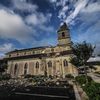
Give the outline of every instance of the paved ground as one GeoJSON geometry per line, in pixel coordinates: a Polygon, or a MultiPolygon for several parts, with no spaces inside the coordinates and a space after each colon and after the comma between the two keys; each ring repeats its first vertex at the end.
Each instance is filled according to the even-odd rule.
{"type": "Polygon", "coordinates": [[[88,73],[88,76],[92,77],[92,78],[95,82],[100,83],[100,76],[94,73],[88,73]]]}
{"type": "Polygon", "coordinates": [[[81,85],[79,85],[74,82],[70,82],[70,84],[73,84],[74,92],[75,92],[75,96],[76,100],[89,100],[87,95],[86,94],[80,86],[81,85]]]}
{"type": "Polygon", "coordinates": [[[74,88],[76,100],[81,100],[81,98],[79,94],[79,91],[76,85],[74,84],[73,86],[74,88]]]}

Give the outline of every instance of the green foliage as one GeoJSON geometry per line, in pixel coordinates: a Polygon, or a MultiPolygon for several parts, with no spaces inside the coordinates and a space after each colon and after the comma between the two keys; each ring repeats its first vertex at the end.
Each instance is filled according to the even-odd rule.
{"type": "Polygon", "coordinates": [[[90,100],[100,100],[100,83],[90,82],[92,83],[85,84],[87,85],[83,87],[84,91],[86,92],[89,97],[90,100]]]}
{"type": "MultiPolygon", "coordinates": [[[[86,83],[86,76],[85,75],[81,75],[76,77],[75,78],[75,79],[81,86],[86,83]]],[[[89,83],[92,82],[92,78],[88,76],[87,77],[89,83]]]]}
{"type": "Polygon", "coordinates": [[[33,75],[28,74],[23,77],[25,78],[33,78],[35,76],[33,75]]]}
{"type": "Polygon", "coordinates": [[[3,74],[5,75],[0,75],[0,81],[5,80],[9,80],[11,78],[10,74],[3,74]]]}
{"type": "Polygon", "coordinates": [[[2,75],[3,71],[4,73],[7,68],[8,67],[6,61],[5,62],[1,62],[0,65],[0,72],[2,75]]]}
{"type": "Polygon", "coordinates": [[[75,78],[76,80],[81,86],[88,96],[89,98],[89,100],[100,100],[100,83],[97,83],[92,80],[91,77],[88,76],[87,79],[88,79],[88,83],[86,84],[85,85],[86,81],[85,75],[80,75],[82,76],[78,76],[75,78]],[[84,87],[83,85],[84,83],[84,87]]]}
{"type": "Polygon", "coordinates": [[[50,77],[48,78],[53,79],[53,76],[51,75],[48,76],[50,77]]]}
{"type": "Polygon", "coordinates": [[[66,73],[65,78],[74,79],[74,75],[73,77],[71,74],[67,74],[66,73]]]}
{"type": "Polygon", "coordinates": [[[81,66],[81,64],[79,63],[81,63],[78,59],[77,57],[73,57],[70,59],[70,63],[71,63],[76,66],[81,66]]]}
{"type": "Polygon", "coordinates": [[[86,43],[85,41],[82,43],[73,44],[72,49],[75,56],[71,58],[70,62],[74,65],[77,66],[81,66],[85,64],[86,64],[87,60],[91,57],[94,50],[94,46],[93,48],[92,45],[90,43],[86,43]]]}
{"type": "Polygon", "coordinates": [[[42,78],[46,76],[42,75],[34,75],[28,74],[23,76],[25,77],[23,78],[42,78]]]}

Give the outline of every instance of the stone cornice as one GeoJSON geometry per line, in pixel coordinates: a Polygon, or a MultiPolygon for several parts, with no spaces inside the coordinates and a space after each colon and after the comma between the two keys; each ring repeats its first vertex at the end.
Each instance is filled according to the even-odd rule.
{"type": "Polygon", "coordinates": [[[10,60],[22,59],[35,58],[42,59],[44,57],[55,57],[67,55],[72,54],[72,51],[70,50],[66,50],[68,51],[56,52],[58,53],[53,52],[51,53],[37,54],[27,55],[14,57],[5,58],[5,59],[10,60]]]}

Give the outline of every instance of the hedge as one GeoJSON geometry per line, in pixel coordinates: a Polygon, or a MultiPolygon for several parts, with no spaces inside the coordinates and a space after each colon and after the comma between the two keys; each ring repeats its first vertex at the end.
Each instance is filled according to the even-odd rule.
{"type": "Polygon", "coordinates": [[[67,74],[66,73],[65,78],[74,79],[74,75],[73,77],[71,74],[67,74]]]}
{"type": "MultiPolygon", "coordinates": [[[[82,86],[84,84],[86,84],[86,76],[85,75],[82,75],[75,77],[75,80],[82,86]]],[[[89,83],[93,81],[91,77],[87,76],[87,79],[89,83]]]]}

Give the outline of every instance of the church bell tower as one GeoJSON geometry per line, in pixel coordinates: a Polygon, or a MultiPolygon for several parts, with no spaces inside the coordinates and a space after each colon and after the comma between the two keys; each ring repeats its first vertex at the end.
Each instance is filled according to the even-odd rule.
{"type": "Polygon", "coordinates": [[[70,46],[71,45],[71,41],[68,27],[66,23],[63,23],[63,25],[61,25],[57,32],[58,36],[58,46],[70,46]]]}

